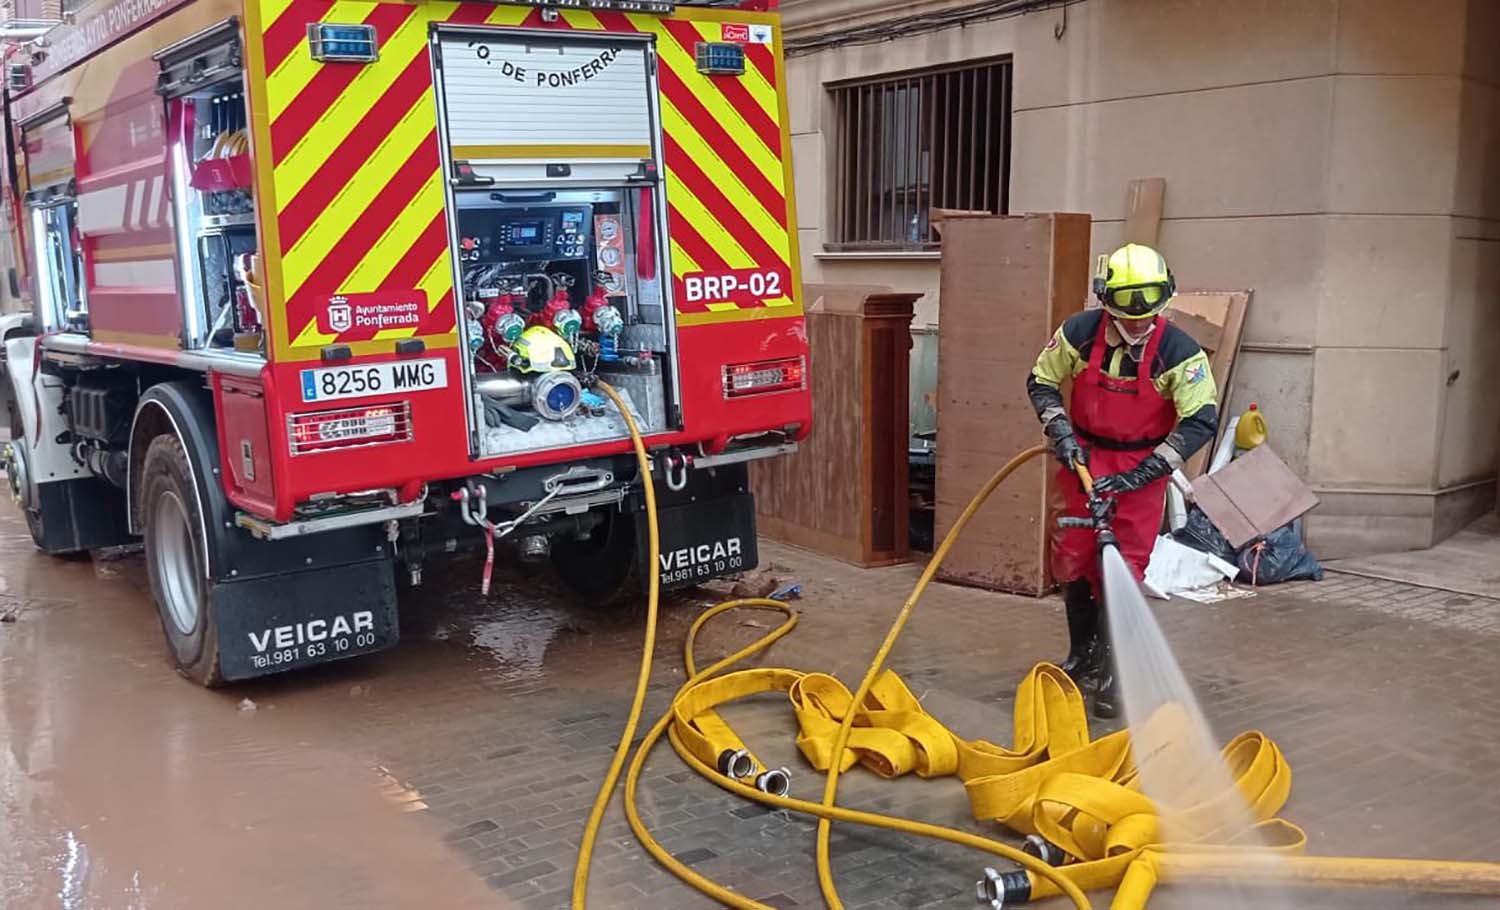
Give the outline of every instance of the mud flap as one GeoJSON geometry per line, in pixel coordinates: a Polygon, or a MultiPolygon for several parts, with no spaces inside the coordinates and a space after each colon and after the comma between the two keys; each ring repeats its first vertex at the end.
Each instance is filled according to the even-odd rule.
{"type": "MultiPolygon", "coordinates": [[[[660,562],[658,566],[661,588],[665,590],[699,584],[712,579],[749,571],[758,566],[754,496],[749,491],[680,504],[659,507],[660,562]]],[[[636,513],[642,580],[647,580],[645,561],[648,557],[646,517],[644,510],[636,513]]]]}
{"type": "Polygon", "coordinates": [[[390,559],[378,560],[213,585],[211,611],[218,633],[221,674],[227,682],[373,653],[394,646],[399,641],[398,616],[394,575],[390,559]]]}
{"type": "Polygon", "coordinates": [[[125,496],[122,491],[99,478],[87,477],[47,482],[38,485],[36,509],[41,516],[40,535],[36,540],[37,547],[49,554],[65,554],[128,544],[136,540],[129,532],[125,496]]]}

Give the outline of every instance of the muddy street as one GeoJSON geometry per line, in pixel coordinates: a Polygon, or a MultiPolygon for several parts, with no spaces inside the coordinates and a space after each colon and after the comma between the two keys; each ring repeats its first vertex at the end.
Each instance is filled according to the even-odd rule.
{"type": "Polygon", "coordinates": [[[3,607],[14,615],[0,636],[0,801],[1,901],[6,907],[135,908],[250,905],[252,897],[263,906],[411,906],[431,898],[452,906],[478,906],[484,892],[438,843],[385,804],[377,760],[339,735],[339,723],[359,707],[347,693],[355,683],[335,672],[283,687],[299,701],[285,710],[259,712],[239,689],[212,693],[187,684],[168,665],[137,554],[110,561],[56,561],[37,553],[12,511],[3,517],[3,607]]]}
{"type": "Polygon", "coordinates": [[[0,907],[88,908],[497,906],[497,898],[445,843],[436,824],[406,817],[426,805],[383,766],[381,742],[417,744],[456,720],[419,680],[429,675],[512,686],[534,685],[541,678],[548,646],[577,627],[568,608],[534,596],[526,610],[506,610],[504,599],[489,602],[483,616],[464,608],[467,587],[413,600],[408,640],[392,654],[219,691],[205,691],[178,677],[169,663],[138,553],[61,561],[36,552],[16,512],[0,516],[0,815],[0,907]],[[381,717],[400,716],[397,727],[381,727],[381,717]]]}
{"type": "MultiPolygon", "coordinates": [[[[174,910],[178,908],[509,907],[554,910],[567,904],[580,830],[627,713],[640,644],[639,619],[575,608],[554,590],[547,572],[501,571],[492,597],[480,598],[477,562],[430,566],[425,587],[402,597],[402,643],[385,653],[208,692],[179,677],[171,667],[137,553],[65,562],[36,553],[15,511],[0,513],[0,740],[0,906],[30,910],[174,910]]],[[[1488,774],[1500,759],[1491,653],[1500,630],[1500,603],[1348,576],[1209,608],[1177,600],[1154,607],[1219,737],[1260,728],[1283,747],[1297,775],[1286,816],[1305,826],[1313,853],[1488,859],[1497,851],[1488,774]],[[1456,663],[1473,671],[1461,680],[1435,669],[1456,663]]],[[[1057,604],[939,584],[925,601],[890,662],[931,712],[958,733],[1009,743],[1015,684],[1033,664],[1064,649],[1057,604]]],[[[746,803],[700,780],[664,747],[648,761],[639,796],[642,814],[664,847],[699,872],[776,907],[821,906],[812,866],[813,822],[746,803]]],[[[919,570],[914,565],[867,571],[768,543],[762,557],[805,589],[800,627],[759,662],[856,678],[919,570]]],[[[968,906],[985,859],[968,851],[884,832],[835,827],[833,862],[847,906],[864,910],[968,906]]],[[[588,905],[599,910],[714,906],[653,863],[632,837],[616,802],[598,844],[588,905]]],[[[995,824],[975,821],[958,780],[883,779],[855,771],[845,776],[840,802],[997,835],[995,824]]],[[[724,714],[767,765],[791,768],[793,795],[814,795],[819,781],[794,746],[795,723],[783,695],[729,706],[724,714]]],[[[689,621],[724,592],[703,590],[665,602],[647,717],[655,717],[682,678],[680,646],[689,621]]],[[[765,633],[765,621],[734,614],[704,631],[699,655],[724,654],[765,633]]],[[[1324,901],[1316,906],[1397,908],[1410,898],[1396,893],[1324,901]]],[[[1194,906],[1188,892],[1165,893],[1152,907],[1194,906]]]]}

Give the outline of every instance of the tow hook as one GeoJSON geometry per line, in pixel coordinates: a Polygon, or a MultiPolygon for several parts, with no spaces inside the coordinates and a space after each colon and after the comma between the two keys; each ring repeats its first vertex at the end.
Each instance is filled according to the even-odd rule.
{"type": "Polygon", "coordinates": [[[663,472],[666,485],[668,489],[674,492],[680,492],[687,488],[688,478],[688,472],[691,465],[691,457],[685,453],[675,450],[666,453],[663,457],[663,472]]]}

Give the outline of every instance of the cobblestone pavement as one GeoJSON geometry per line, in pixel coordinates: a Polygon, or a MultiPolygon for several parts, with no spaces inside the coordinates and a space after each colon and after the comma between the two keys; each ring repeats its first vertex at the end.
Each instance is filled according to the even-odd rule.
{"type": "MultiPolygon", "coordinates": [[[[1487,772],[1500,766],[1499,664],[1493,657],[1500,626],[1500,602],[1332,574],[1326,581],[1211,607],[1174,600],[1157,611],[1221,738],[1254,727],[1274,737],[1293,761],[1297,788],[1287,814],[1305,824],[1317,852],[1473,859],[1500,856],[1500,837],[1493,823],[1500,801],[1487,772]]],[[[467,675],[428,661],[422,674],[373,672],[372,689],[421,689],[435,704],[491,705],[471,715],[450,717],[448,734],[419,745],[391,737],[391,769],[423,795],[431,817],[492,887],[526,907],[555,908],[565,903],[581,821],[624,719],[637,649],[635,625],[573,616],[548,644],[510,640],[506,625],[535,628],[533,619],[440,620],[438,635],[466,635],[492,649],[470,657],[480,670],[467,675]]],[[[1009,741],[1009,712],[1016,682],[1037,658],[1055,658],[1065,649],[1059,605],[949,586],[934,586],[891,661],[934,715],[964,735],[1009,741]]],[[[648,766],[640,801],[658,840],[696,870],[774,906],[821,906],[811,872],[812,822],[743,803],[700,780],[663,749],[648,766]]],[[[855,680],[917,574],[916,566],[861,571],[790,548],[767,546],[766,556],[805,586],[802,624],[762,663],[823,670],[855,680]]],[[[892,908],[972,905],[971,887],[982,864],[973,854],[888,834],[841,828],[832,853],[849,907],[892,908]]],[[[711,904],[661,871],[640,851],[617,812],[600,842],[594,896],[605,907],[707,907],[711,904]]],[[[842,798],[850,805],[976,828],[957,780],[888,782],[857,772],[848,777],[842,798]]],[[[793,748],[791,715],[776,698],[726,711],[729,720],[767,761],[797,770],[796,793],[817,794],[817,782],[793,748]]],[[[681,678],[675,647],[697,604],[677,599],[666,622],[650,712],[654,716],[681,678]]],[[[703,647],[729,651],[761,632],[728,622],[707,635],[703,647]]]]}
{"type": "MultiPolygon", "coordinates": [[[[639,620],[576,610],[547,594],[547,576],[503,575],[505,593],[482,602],[477,595],[477,565],[458,562],[445,573],[429,570],[429,588],[403,603],[403,643],[385,655],[193,697],[218,701],[226,713],[245,697],[260,708],[247,721],[264,735],[358,757],[379,772],[386,798],[411,811],[401,822],[444,842],[497,896],[496,905],[553,910],[566,905],[580,828],[625,719],[639,648],[639,620]]],[[[1500,602],[1332,573],[1324,582],[1295,584],[1211,607],[1178,600],[1156,605],[1157,614],[1220,737],[1258,728],[1279,742],[1295,769],[1294,792],[1285,815],[1307,828],[1313,853],[1500,860],[1500,792],[1492,780],[1500,762],[1500,602]]],[[[1066,647],[1060,604],[935,584],[891,660],[931,713],[962,735],[1008,743],[1014,686],[1037,659],[1058,659],[1066,647]]],[[[813,823],[740,801],[693,775],[665,745],[648,763],[639,804],[660,842],[698,871],[776,907],[822,907],[812,870],[813,823]]],[[[856,678],[918,574],[917,565],[865,571],[791,548],[766,543],[761,557],[804,586],[801,626],[760,662],[856,678]]],[[[840,825],[834,832],[834,866],[847,906],[871,910],[975,906],[972,888],[985,862],[971,851],[840,825]]],[[[705,908],[716,906],[653,865],[632,838],[616,802],[598,847],[590,904],[599,908],[705,908]]],[[[974,822],[957,779],[884,781],[858,769],[845,778],[842,803],[998,834],[996,827],[974,822]]],[[[794,749],[792,715],[777,698],[732,705],[725,715],[763,759],[793,768],[796,794],[816,798],[820,783],[794,749]]],[[[666,603],[648,715],[655,718],[682,677],[679,647],[687,625],[710,596],[700,592],[666,603]]],[[[140,596],[101,606],[99,618],[146,641],[155,617],[140,596]]],[[[739,616],[710,627],[699,646],[706,655],[727,652],[764,632],[739,616]]],[[[1287,906],[1414,907],[1408,896],[1328,897],[1287,906]]],[[[158,686],[183,687],[149,650],[129,659],[158,686]]],[[[1176,891],[1153,903],[1153,909],[1226,906],[1218,899],[1176,891]]],[[[72,597],[87,598],[88,585],[114,584],[83,563],[72,597]]],[[[139,587],[137,558],[118,572],[139,587]]],[[[1456,898],[1442,907],[1487,906],[1456,898]]]]}

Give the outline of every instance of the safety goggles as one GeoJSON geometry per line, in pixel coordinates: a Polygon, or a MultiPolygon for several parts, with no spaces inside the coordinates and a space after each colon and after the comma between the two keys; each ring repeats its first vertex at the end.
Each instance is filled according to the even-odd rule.
{"type": "Polygon", "coordinates": [[[1160,310],[1165,304],[1170,293],[1168,286],[1162,283],[1151,283],[1107,289],[1104,303],[1113,311],[1128,318],[1140,318],[1152,315],[1160,310]]]}

